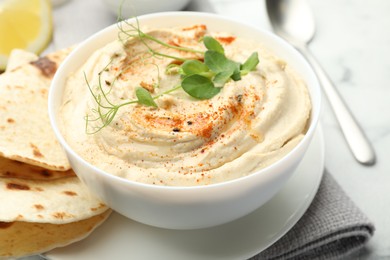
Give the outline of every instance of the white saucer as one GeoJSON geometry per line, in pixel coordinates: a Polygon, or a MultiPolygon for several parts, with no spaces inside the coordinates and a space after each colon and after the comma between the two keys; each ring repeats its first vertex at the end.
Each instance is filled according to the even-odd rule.
{"type": "Polygon", "coordinates": [[[263,206],[249,215],[240,219],[224,225],[212,228],[187,231],[180,231],[161,229],[148,226],[135,222],[115,213],[100,227],[87,238],[64,248],[59,248],[44,254],[45,258],[52,260],[139,259],[196,259],[247,259],[266,249],[291,229],[302,216],[310,205],[318,189],[324,169],[324,146],[322,132],[319,127],[316,133],[307,153],[293,176],[279,193],[263,206]]]}

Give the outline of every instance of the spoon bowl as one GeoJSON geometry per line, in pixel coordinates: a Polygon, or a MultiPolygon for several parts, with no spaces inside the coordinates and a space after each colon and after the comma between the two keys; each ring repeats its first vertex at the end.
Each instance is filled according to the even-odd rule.
{"type": "Polygon", "coordinates": [[[303,3],[296,3],[299,2],[303,2],[303,0],[289,1],[291,0],[273,0],[271,1],[267,1],[267,11],[272,25],[275,32],[290,42],[295,41],[297,42],[306,43],[310,42],[313,38],[315,33],[315,22],[313,14],[310,9],[309,6],[303,3]]]}

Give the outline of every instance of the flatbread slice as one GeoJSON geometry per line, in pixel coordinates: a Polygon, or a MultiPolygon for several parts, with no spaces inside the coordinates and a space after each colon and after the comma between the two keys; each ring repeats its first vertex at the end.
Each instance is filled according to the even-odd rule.
{"type": "Polygon", "coordinates": [[[48,181],[63,178],[72,177],[76,176],[73,170],[63,171],[57,171],[51,170],[37,166],[28,164],[19,161],[11,160],[0,156],[0,177],[14,178],[36,180],[43,180],[48,181]]]}
{"type": "Polygon", "coordinates": [[[0,221],[5,222],[23,221],[28,222],[44,223],[61,224],[73,222],[92,217],[106,211],[108,208],[100,199],[90,192],[86,186],[76,177],[71,177],[48,181],[42,181],[12,178],[0,178],[0,203],[1,207],[0,216],[0,221]]]}
{"type": "Polygon", "coordinates": [[[111,210],[106,210],[105,212],[87,219],[65,224],[29,223],[31,222],[0,222],[0,259],[6,259],[6,257],[20,257],[42,253],[48,251],[57,247],[61,247],[78,241],[86,237],[96,228],[107,219],[111,212],[111,210]]]}
{"type": "MultiPolygon", "coordinates": [[[[48,114],[48,93],[52,77],[60,63],[66,56],[71,49],[67,49],[38,59],[27,63],[22,64],[15,62],[8,71],[0,75],[0,156],[10,159],[52,170],[61,171],[66,171],[70,169],[70,165],[62,148],[56,138],[50,124],[48,114]]],[[[20,60],[22,55],[18,53],[20,60]]]]}
{"type": "Polygon", "coordinates": [[[63,246],[82,239],[88,235],[108,217],[111,211],[101,200],[91,193],[70,168],[68,161],[61,147],[57,142],[49,122],[47,108],[47,96],[52,76],[55,72],[58,65],[70,50],[65,50],[40,58],[22,51],[17,51],[12,55],[6,72],[0,76],[0,210],[0,259],[12,257],[20,257],[44,252],[53,248],[63,246]]]}
{"type": "Polygon", "coordinates": [[[20,66],[31,62],[36,60],[39,58],[35,53],[29,52],[25,50],[21,49],[14,49],[10,54],[5,72],[7,72],[11,71],[20,66]]]}

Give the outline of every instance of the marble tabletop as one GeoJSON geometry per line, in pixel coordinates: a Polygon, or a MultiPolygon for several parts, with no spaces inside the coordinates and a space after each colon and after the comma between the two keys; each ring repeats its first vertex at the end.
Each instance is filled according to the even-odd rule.
{"type": "MultiPolygon", "coordinates": [[[[325,99],[321,122],[325,139],[325,164],[327,169],[334,177],[353,200],[374,223],[376,227],[375,235],[363,250],[353,257],[361,259],[379,259],[390,258],[390,189],[390,107],[390,102],[386,99],[390,98],[390,53],[387,48],[390,44],[390,18],[388,14],[390,7],[390,1],[376,0],[334,0],[322,1],[308,0],[316,17],[317,32],[310,48],[334,82],[373,145],[377,156],[377,163],[372,166],[361,166],[352,156],[328,104],[325,99]]],[[[74,44],[97,31],[115,22],[117,18],[108,11],[101,0],[71,0],[53,9],[55,30],[52,44],[46,52],[74,44]],[[98,16],[89,16],[90,12],[98,16]]],[[[271,29],[265,9],[264,0],[194,0],[187,9],[214,12],[241,20],[266,29],[271,29]]]]}

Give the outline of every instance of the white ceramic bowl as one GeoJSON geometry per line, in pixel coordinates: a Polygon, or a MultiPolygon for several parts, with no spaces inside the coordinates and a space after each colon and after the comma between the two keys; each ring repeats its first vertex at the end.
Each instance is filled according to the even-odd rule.
{"type": "Polygon", "coordinates": [[[102,0],[108,8],[114,15],[118,15],[120,10],[122,17],[128,17],[128,18],[145,14],[158,12],[175,11],[180,11],[188,5],[191,0],[124,0],[102,0]]]}
{"type": "Polygon", "coordinates": [[[67,144],[58,128],[58,113],[64,89],[64,84],[69,74],[73,72],[82,65],[95,50],[116,39],[118,30],[117,25],[111,26],[92,36],[78,46],[63,63],[58,70],[53,80],[49,96],[49,115],[56,135],[65,149],[73,169],[86,185],[116,211],[134,220],[153,226],[175,229],[192,229],[209,227],[229,222],[248,214],[261,206],[276,194],[291,176],[304,155],[313,136],[319,118],[320,108],[320,91],[318,82],[311,68],[298,52],[288,44],[273,34],[228,18],[208,13],[172,12],[170,13],[159,13],[137,17],[140,23],[145,26],[154,27],[188,26],[195,24],[206,24],[211,31],[224,31],[261,42],[277,55],[287,61],[304,79],[308,86],[313,106],[311,116],[310,126],[303,140],[285,157],[268,167],[245,177],[222,183],[207,186],[187,187],[170,187],[149,185],[126,180],[103,171],[88,163],[82,158],[67,144]]]}

